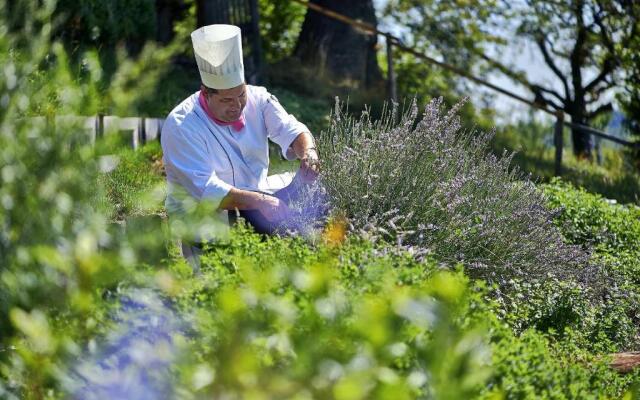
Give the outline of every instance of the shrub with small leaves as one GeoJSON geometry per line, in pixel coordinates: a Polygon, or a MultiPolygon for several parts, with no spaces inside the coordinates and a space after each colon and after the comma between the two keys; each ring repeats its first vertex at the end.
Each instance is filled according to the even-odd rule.
{"type": "Polygon", "coordinates": [[[374,238],[386,239],[419,254],[431,252],[446,263],[464,262],[470,275],[501,283],[515,276],[544,280],[549,275],[586,283],[595,279],[595,271],[587,264],[588,254],[576,246],[566,244],[553,221],[553,214],[545,206],[544,199],[534,184],[510,167],[511,156],[496,157],[489,152],[490,133],[463,130],[457,116],[460,103],[447,113],[443,112],[442,100],[432,100],[420,118],[415,104],[399,118],[396,106],[374,122],[366,111],[358,120],[345,116],[337,102],[330,129],[322,134],[319,142],[324,163],[322,181],[330,195],[334,208],[348,216],[352,229],[374,238]]]}

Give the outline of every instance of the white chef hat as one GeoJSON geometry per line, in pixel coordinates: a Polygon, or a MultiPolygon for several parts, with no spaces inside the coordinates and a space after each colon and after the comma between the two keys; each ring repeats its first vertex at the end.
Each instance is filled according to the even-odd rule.
{"type": "Polygon", "coordinates": [[[239,86],[244,82],[244,71],[240,28],[233,25],[215,24],[202,27],[192,32],[191,36],[196,60],[203,84],[207,87],[215,89],[227,89],[239,86]]]}

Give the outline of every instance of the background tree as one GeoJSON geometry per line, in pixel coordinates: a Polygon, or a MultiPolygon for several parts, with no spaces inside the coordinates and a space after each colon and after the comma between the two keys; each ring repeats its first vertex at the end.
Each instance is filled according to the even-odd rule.
{"type": "Polygon", "coordinates": [[[168,44],[175,35],[174,28],[185,16],[193,2],[193,0],[155,0],[155,11],[157,24],[156,35],[156,40],[163,44],[168,44]]]}
{"type": "MultiPolygon", "coordinates": [[[[542,59],[562,86],[561,90],[533,83],[527,80],[524,73],[513,72],[513,67],[507,66],[484,55],[489,64],[532,91],[537,102],[553,110],[562,110],[571,116],[571,122],[588,125],[599,116],[613,110],[612,101],[603,99],[603,94],[620,84],[619,77],[621,65],[618,49],[629,47],[631,41],[638,32],[638,27],[622,7],[625,1],[577,0],[562,2],[547,0],[527,0],[524,7],[519,8],[511,7],[512,14],[520,22],[516,33],[521,37],[535,43],[542,59]]],[[[593,143],[591,136],[573,128],[571,133],[574,153],[577,157],[590,159],[592,155],[593,143]]]]}
{"type": "Polygon", "coordinates": [[[61,39],[71,53],[78,53],[89,47],[97,48],[106,55],[115,46],[124,45],[131,54],[137,54],[146,41],[155,39],[156,32],[156,5],[154,0],[116,0],[107,2],[96,0],[57,0],[55,14],[58,18],[54,37],[61,39]]]}
{"type": "MultiPolygon", "coordinates": [[[[634,137],[640,138],[640,36],[637,35],[630,40],[628,47],[623,48],[619,48],[620,57],[624,74],[624,84],[621,91],[617,94],[626,118],[626,127],[634,137]]],[[[630,15],[636,26],[636,31],[640,31],[640,4],[629,1],[624,4],[626,12],[630,15]]],[[[637,168],[640,169],[640,150],[634,149],[632,155],[637,168]]]]}
{"type": "MultiPolygon", "coordinates": [[[[294,54],[304,65],[322,76],[326,76],[336,83],[341,84],[345,83],[354,88],[370,88],[382,82],[382,75],[377,60],[376,52],[377,36],[363,33],[344,23],[327,17],[309,9],[305,17],[300,34],[298,38],[294,54]]],[[[315,0],[316,4],[377,27],[377,20],[372,0],[355,0],[347,2],[340,0],[315,0]]]]}
{"type": "MultiPolygon", "coordinates": [[[[416,43],[428,51],[436,52],[447,62],[480,72],[484,69],[499,71],[530,91],[538,103],[554,110],[562,110],[571,116],[572,122],[587,125],[599,116],[612,110],[612,102],[603,100],[603,94],[620,83],[619,76],[621,66],[620,49],[629,47],[631,41],[639,31],[633,17],[624,8],[634,3],[630,0],[573,0],[560,2],[552,0],[526,0],[522,2],[481,0],[452,2],[440,0],[395,0],[390,3],[386,13],[407,26],[416,43]],[[534,43],[542,59],[559,83],[561,90],[531,82],[523,71],[490,55],[489,49],[498,54],[514,45],[514,36],[534,43]]],[[[572,130],[574,153],[582,158],[590,158],[593,145],[591,137],[578,130],[572,130]]]]}
{"type": "Polygon", "coordinates": [[[303,5],[287,0],[259,0],[260,20],[260,33],[262,38],[263,52],[265,59],[268,64],[273,64],[289,56],[293,53],[300,30],[305,17],[306,9],[303,5]]]}
{"type": "MultiPolygon", "coordinates": [[[[491,42],[499,39],[491,34],[491,17],[498,14],[496,0],[449,1],[433,0],[390,0],[382,11],[384,25],[388,25],[387,29],[402,27],[398,34],[403,43],[425,54],[481,76],[487,71],[482,68],[482,60],[477,54],[482,53],[491,42]]],[[[398,91],[400,98],[417,97],[421,107],[428,102],[428,97],[444,97],[446,103],[453,105],[472,91],[468,81],[451,72],[425,62],[408,53],[397,51],[394,54],[394,67],[396,71],[398,91]]],[[[493,123],[479,114],[471,102],[467,102],[461,111],[465,125],[479,125],[489,128],[493,123]]]]}
{"type": "Polygon", "coordinates": [[[400,33],[402,41],[407,45],[455,66],[466,69],[477,68],[478,54],[483,52],[489,43],[504,40],[490,33],[495,29],[495,24],[492,19],[501,11],[496,0],[476,0],[458,1],[428,0],[392,0],[387,3],[383,11],[385,23],[392,27],[402,27],[400,33]]]}

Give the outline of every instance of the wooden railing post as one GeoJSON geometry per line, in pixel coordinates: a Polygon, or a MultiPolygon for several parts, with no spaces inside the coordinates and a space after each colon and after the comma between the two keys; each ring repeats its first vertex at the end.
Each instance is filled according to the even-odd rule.
{"type": "Polygon", "coordinates": [[[387,59],[388,85],[389,97],[392,101],[397,102],[397,97],[396,78],[394,69],[393,64],[393,49],[392,51],[393,44],[390,36],[386,36],[386,49],[387,59]]]}
{"type": "Polygon", "coordinates": [[[556,121],[554,131],[555,158],[555,176],[561,176],[562,172],[563,143],[564,114],[564,111],[558,110],[556,114],[556,121]]]}
{"type": "Polygon", "coordinates": [[[138,140],[140,145],[142,145],[146,144],[146,124],[145,117],[141,117],[139,120],[138,129],[138,140]]]}
{"type": "Polygon", "coordinates": [[[104,114],[100,113],[99,113],[96,118],[96,125],[95,127],[96,137],[99,138],[103,137],[104,133],[104,114]]]}

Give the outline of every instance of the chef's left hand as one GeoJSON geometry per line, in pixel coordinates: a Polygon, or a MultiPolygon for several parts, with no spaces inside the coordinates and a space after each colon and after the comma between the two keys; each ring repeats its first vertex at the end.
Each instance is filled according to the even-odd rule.
{"type": "Polygon", "coordinates": [[[305,183],[310,183],[314,181],[317,177],[319,173],[319,158],[316,149],[312,148],[306,150],[304,157],[300,160],[301,162],[300,166],[302,178],[305,183]]]}

